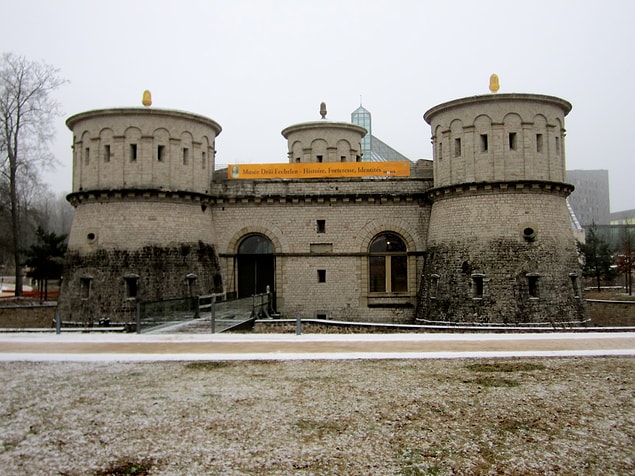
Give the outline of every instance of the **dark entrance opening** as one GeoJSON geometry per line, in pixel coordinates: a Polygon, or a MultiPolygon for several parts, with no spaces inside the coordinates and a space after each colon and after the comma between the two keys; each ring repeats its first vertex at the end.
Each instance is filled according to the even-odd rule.
{"type": "Polygon", "coordinates": [[[266,293],[268,285],[270,292],[275,293],[275,257],[273,254],[273,246],[270,240],[261,235],[250,235],[243,240],[239,246],[237,259],[238,279],[238,298],[248,297],[254,294],[266,293]]]}

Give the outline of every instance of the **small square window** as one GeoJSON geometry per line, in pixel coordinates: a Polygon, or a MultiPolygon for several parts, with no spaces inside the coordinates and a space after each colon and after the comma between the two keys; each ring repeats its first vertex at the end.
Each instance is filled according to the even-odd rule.
{"type": "Polygon", "coordinates": [[[317,223],[317,233],[325,233],[325,220],[321,219],[323,220],[317,220],[316,225],[317,223]]]}
{"type": "Polygon", "coordinates": [[[340,158],[341,162],[346,162],[346,156],[341,156],[340,158]]]}
{"type": "Polygon", "coordinates": [[[323,161],[323,156],[321,155],[317,155],[317,161],[318,163],[322,163],[323,161]]]}
{"type": "Polygon", "coordinates": [[[322,269],[318,269],[320,270],[317,270],[318,276],[318,282],[321,283],[325,283],[326,281],[326,270],[322,269]]]}
{"type": "Polygon", "coordinates": [[[296,163],[300,163],[301,162],[301,158],[300,157],[296,157],[295,160],[296,163]]]}

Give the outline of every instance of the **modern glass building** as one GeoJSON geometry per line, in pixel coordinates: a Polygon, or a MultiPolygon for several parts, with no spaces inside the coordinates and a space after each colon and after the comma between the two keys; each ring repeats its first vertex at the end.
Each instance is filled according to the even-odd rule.
{"type": "Polygon", "coordinates": [[[410,161],[410,159],[397,151],[376,137],[372,133],[372,126],[371,113],[361,105],[361,106],[351,113],[351,122],[356,125],[363,127],[367,130],[367,134],[363,137],[361,142],[362,156],[362,161],[373,162],[396,161],[410,161]]]}
{"type": "Polygon", "coordinates": [[[372,145],[371,113],[360,105],[360,107],[351,113],[351,122],[356,125],[363,127],[367,130],[367,134],[361,139],[362,159],[364,161],[369,161],[371,153],[372,145]]]}
{"type": "Polygon", "coordinates": [[[608,170],[567,170],[566,174],[567,182],[573,184],[575,189],[569,197],[568,200],[576,216],[583,227],[587,227],[593,224],[600,225],[608,225],[610,221],[609,182],[608,170]]]}

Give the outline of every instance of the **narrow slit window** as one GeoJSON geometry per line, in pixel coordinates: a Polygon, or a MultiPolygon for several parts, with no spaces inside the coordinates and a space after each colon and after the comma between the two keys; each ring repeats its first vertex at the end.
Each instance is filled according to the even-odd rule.
{"type": "Polygon", "coordinates": [[[111,154],[111,146],[109,145],[105,145],[104,148],[104,162],[110,162],[111,154]]]}
{"type": "Polygon", "coordinates": [[[482,134],[480,135],[481,141],[481,152],[487,152],[488,150],[488,135],[486,134],[482,134]]]}
{"type": "Polygon", "coordinates": [[[207,165],[207,160],[206,153],[204,152],[202,152],[201,161],[202,169],[206,169],[207,165]]]}
{"type": "Polygon", "coordinates": [[[188,294],[189,296],[193,296],[196,283],[198,278],[196,274],[192,273],[188,273],[186,276],[185,280],[187,284],[188,290],[188,294]]]}
{"type": "Polygon", "coordinates": [[[135,162],[137,159],[137,144],[130,144],[130,160],[131,162],[135,162]]]}
{"type": "Polygon", "coordinates": [[[560,139],[561,138],[557,137],[555,139],[555,145],[556,155],[560,155],[560,139]]]}
{"type": "Polygon", "coordinates": [[[572,273],[568,276],[570,276],[573,293],[574,298],[578,298],[580,294],[579,291],[578,277],[576,273],[572,273]]]}
{"type": "Polygon", "coordinates": [[[317,220],[317,233],[324,233],[326,232],[325,225],[325,221],[324,219],[321,219],[317,220]]]}
{"type": "Polygon", "coordinates": [[[183,148],[182,151],[182,157],[183,165],[188,165],[189,161],[189,149],[187,148],[183,148]]]}
{"type": "Polygon", "coordinates": [[[163,162],[165,159],[165,146],[163,145],[158,145],[157,148],[157,158],[158,162],[163,162]]]}
{"type": "Polygon", "coordinates": [[[126,287],[125,292],[126,290],[126,298],[131,299],[136,298],[138,294],[138,276],[130,276],[124,278],[126,287]]]}
{"type": "Polygon", "coordinates": [[[437,297],[439,281],[439,275],[435,274],[431,275],[430,284],[429,297],[432,299],[436,299],[437,297]]]}
{"type": "Polygon", "coordinates": [[[438,146],[438,158],[441,159],[443,158],[443,143],[441,142],[439,142],[438,146]]]}
{"type": "Polygon", "coordinates": [[[318,282],[321,283],[325,283],[326,281],[326,270],[324,269],[319,269],[317,270],[318,276],[318,282]]]}
{"type": "Polygon", "coordinates": [[[517,148],[517,134],[514,132],[510,133],[509,133],[508,137],[509,145],[509,149],[512,150],[516,150],[517,148]]]}
{"type": "Polygon", "coordinates": [[[81,299],[88,299],[90,296],[91,292],[92,278],[86,277],[82,278],[80,278],[80,295],[81,299]]]}
{"type": "Polygon", "coordinates": [[[475,299],[482,299],[484,292],[484,275],[472,275],[472,297],[475,299]]]}
{"type": "Polygon", "coordinates": [[[461,140],[460,138],[456,138],[454,142],[454,156],[457,157],[461,156],[461,140]]]}
{"type": "Polygon", "coordinates": [[[543,151],[543,135],[541,134],[536,134],[536,149],[537,153],[542,153],[543,151]]]}
{"type": "Polygon", "coordinates": [[[537,275],[527,275],[528,283],[528,287],[529,297],[535,299],[539,298],[539,276],[537,275]]]}
{"type": "Polygon", "coordinates": [[[85,165],[87,165],[89,164],[90,156],[90,148],[88,147],[87,146],[84,150],[84,161],[85,165]]]}

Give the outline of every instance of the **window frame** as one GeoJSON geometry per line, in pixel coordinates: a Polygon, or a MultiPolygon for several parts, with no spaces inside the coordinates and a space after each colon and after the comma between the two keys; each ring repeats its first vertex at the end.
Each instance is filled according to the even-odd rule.
{"type": "Polygon", "coordinates": [[[406,241],[399,234],[388,231],[377,234],[371,241],[368,248],[368,291],[370,296],[393,295],[405,295],[409,293],[408,253],[406,241]],[[401,248],[394,251],[388,250],[373,250],[374,246],[378,245],[383,238],[386,242],[386,247],[390,246],[390,240],[398,240],[397,248],[401,248]],[[404,271],[401,274],[398,270],[404,271]]]}

